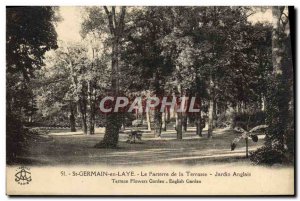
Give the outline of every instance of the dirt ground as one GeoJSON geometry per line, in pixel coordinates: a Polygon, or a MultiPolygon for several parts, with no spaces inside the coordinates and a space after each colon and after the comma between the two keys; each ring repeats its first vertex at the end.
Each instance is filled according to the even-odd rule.
{"type": "MultiPolygon", "coordinates": [[[[130,129],[127,129],[124,133],[120,133],[118,148],[114,149],[97,149],[92,147],[103,138],[103,129],[97,129],[95,135],[83,135],[80,131],[76,133],[70,133],[66,130],[65,132],[54,133],[38,138],[28,146],[28,152],[19,158],[19,163],[23,164],[26,163],[33,165],[71,165],[80,164],[84,165],[88,164],[125,165],[140,165],[168,163],[173,164],[186,164],[193,165],[213,163],[227,163],[236,162],[251,163],[245,156],[245,144],[244,139],[240,141],[237,147],[234,151],[229,150],[231,142],[238,134],[231,130],[215,130],[212,140],[206,137],[207,131],[203,131],[203,137],[200,137],[195,134],[195,128],[190,128],[183,134],[183,140],[177,140],[175,131],[171,129],[162,133],[162,138],[155,138],[153,133],[143,130],[142,141],[130,144],[126,142],[130,129]]],[[[259,139],[256,144],[249,139],[249,151],[255,150],[263,144],[263,139],[259,139]]],[[[258,137],[263,138],[263,136],[258,137]]]]}

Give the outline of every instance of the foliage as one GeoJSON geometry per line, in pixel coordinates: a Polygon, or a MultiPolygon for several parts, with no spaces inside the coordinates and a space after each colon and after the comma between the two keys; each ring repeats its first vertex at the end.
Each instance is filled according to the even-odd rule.
{"type": "Polygon", "coordinates": [[[272,65],[273,63],[272,73],[267,77],[266,94],[268,102],[266,109],[266,122],[269,126],[266,133],[265,147],[254,153],[254,158],[257,157],[257,162],[264,163],[271,163],[276,162],[281,163],[294,160],[294,146],[293,142],[294,132],[293,126],[294,122],[292,101],[293,103],[293,68],[290,49],[290,40],[288,23],[288,18],[285,13],[285,7],[272,7],[273,20],[272,41],[272,65]],[[274,158],[274,161],[268,161],[268,156],[265,154],[264,149],[268,149],[270,152],[279,153],[277,158],[274,158]]]}
{"type": "Polygon", "coordinates": [[[273,148],[265,146],[258,149],[254,152],[250,152],[250,160],[255,164],[265,164],[270,165],[286,163],[288,162],[288,160],[284,153],[284,151],[279,147],[273,147],[273,148]]]}
{"type": "Polygon", "coordinates": [[[262,111],[258,111],[260,112],[248,113],[242,113],[236,114],[234,119],[235,123],[235,125],[244,128],[242,129],[250,130],[248,129],[258,125],[266,124],[265,119],[266,116],[264,112],[262,111]]]}
{"type": "Polygon", "coordinates": [[[27,144],[24,130],[23,125],[21,121],[18,116],[16,116],[10,113],[8,113],[6,117],[6,121],[8,122],[6,128],[9,132],[9,133],[6,137],[6,159],[7,163],[10,163],[14,161],[17,156],[23,153],[27,144]],[[14,123],[9,123],[9,122],[13,122],[14,123]]]}
{"type": "Polygon", "coordinates": [[[22,153],[26,145],[28,131],[23,128],[23,121],[30,121],[33,114],[37,109],[33,89],[33,85],[29,82],[34,76],[34,71],[41,68],[43,65],[44,53],[49,50],[57,47],[56,40],[57,36],[53,23],[58,20],[54,7],[39,7],[30,6],[26,7],[7,7],[6,24],[6,85],[7,93],[6,97],[7,105],[6,121],[7,145],[7,162],[14,161],[16,157],[22,153]]]}
{"type": "Polygon", "coordinates": [[[56,40],[57,36],[53,22],[58,19],[55,15],[55,11],[53,7],[47,7],[39,6],[41,7],[28,6],[26,7],[8,7],[6,20],[7,22],[6,41],[7,49],[6,47],[7,63],[7,72],[13,74],[18,72],[22,72],[24,78],[28,79],[33,76],[33,72],[38,69],[43,65],[43,56],[46,51],[57,47],[56,40]]]}
{"type": "Polygon", "coordinates": [[[169,10],[165,7],[146,7],[146,8],[134,10],[129,16],[129,25],[125,28],[126,35],[122,44],[121,59],[123,63],[121,70],[123,74],[121,80],[125,87],[123,90],[133,92],[144,90],[151,90],[158,96],[163,94],[165,84],[174,66],[172,66],[164,55],[162,55],[163,47],[160,40],[170,31],[170,24],[165,13],[169,10]],[[123,79],[129,76],[133,77],[133,80],[123,79]]]}

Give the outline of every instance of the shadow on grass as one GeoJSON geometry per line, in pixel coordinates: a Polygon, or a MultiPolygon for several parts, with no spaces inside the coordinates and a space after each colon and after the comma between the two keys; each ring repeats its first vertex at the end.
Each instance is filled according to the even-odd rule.
{"type": "MultiPolygon", "coordinates": [[[[19,157],[13,164],[44,165],[93,165],[97,164],[110,165],[143,165],[169,163],[169,164],[194,165],[212,163],[228,163],[242,161],[250,161],[245,158],[245,146],[243,142],[239,144],[235,151],[230,151],[230,143],[237,135],[231,131],[220,132],[211,139],[204,137],[198,137],[194,134],[190,132],[184,137],[191,136],[196,138],[179,140],[176,139],[176,134],[172,135],[168,134],[169,138],[154,139],[152,134],[144,134],[142,142],[130,143],[125,143],[127,135],[120,135],[121,140],[116,148],[102,149],[93,148],[96,143],[100,141],[103,137],[102,135],[86,136],[53,136],[53,140],[42,142],[32,142],[28,147],[28,154],[19,157]]],[[[254,150],[263,144],[262,140],[257,143],[249,142],[249,149],[254,150]]]]}

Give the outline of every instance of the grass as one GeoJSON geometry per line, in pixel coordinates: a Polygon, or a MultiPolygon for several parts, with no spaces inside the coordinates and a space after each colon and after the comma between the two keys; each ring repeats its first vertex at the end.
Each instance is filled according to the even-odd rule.
{"type": "MultiPolygon", "coordinates": [[[[97,149],[92,147],[103,138],[103,129],[90,136],[81,134],[71,135],[67,132],[51,136],[51,134],[43,137],[30,143],[26,155],[18,157],[17,163],[28,163],[34,165],[66,165],[85,164],[126,165],[134,165],[173,164],[185,164],[194,165],[212,163],[223,163],[236,162],[251,163],[245,157],[245,145],[244,141],[240,141],[235,151],[230,151],[230,143],[238,134],[230,130],[216,130],[212,139],[206,138],[207,132],[204,131],[203,137],[196,136],[194,127],[184,133],[184,140],[177,140],[175,131],[171,129],[162,133],[162,138],[155,138],[153,132],[146,132],[143,134],[142,141],[134,144],[126,143],[129,130],[120,133],[118,149],[97,149]]],[[[249,139],[249,151],[254,150],[262,145],[263,141],[261,138],[256,144],[249,139]]]]}

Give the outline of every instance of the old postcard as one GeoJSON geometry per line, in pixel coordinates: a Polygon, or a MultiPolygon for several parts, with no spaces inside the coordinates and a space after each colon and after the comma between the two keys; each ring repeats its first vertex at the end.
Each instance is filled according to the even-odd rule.
{"type": "Polygon", "coordinates": [[[295,193],[295,176],[294,81],[295,43],[294,7],[285,6],[102,6],[6,6],[6,195],[85,195],[134,196],[138,195],[183,196],[223,196],[283,195],[292,197],[295,193]]]}

